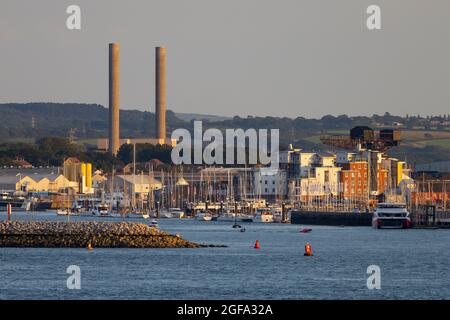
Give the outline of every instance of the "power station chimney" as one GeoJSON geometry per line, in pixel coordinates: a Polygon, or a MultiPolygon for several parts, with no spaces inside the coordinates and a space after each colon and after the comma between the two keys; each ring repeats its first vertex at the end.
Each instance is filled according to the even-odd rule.
{"type": "Polygon", "coordinates": [[[109,46],[109,138],[108,142],[109,146],[109,150],[112,155],[116,155],[120,146],[119,137],[119,103],[120,105],[119,86],[120,77],[119,70],[120,48],[119,43],[110,43],[109,46]]]}
{"type": "Polygon", "coordinates": [[[156,110],[155,114],[156,118],[156,139],[164,139],[164,144],[166,137],[166,47],[156,47],[155,54],[156,52],[156,81],[155,106],[156,110]]]}

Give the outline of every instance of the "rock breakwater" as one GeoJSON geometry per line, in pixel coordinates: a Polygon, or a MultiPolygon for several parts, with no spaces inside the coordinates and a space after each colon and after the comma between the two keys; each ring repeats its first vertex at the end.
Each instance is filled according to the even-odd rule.
{"type": "Polygon", "coordinates": [[[90,244],[92,247],[111,248],[197,248],[201,245],[187,241],[176,235],[172,235],[158,229],[142,223],[130,222],[64,222],[42,221],[4,221],[0,223],[0,247],[66,247],[79,248],[86,247],[90,244]]]}

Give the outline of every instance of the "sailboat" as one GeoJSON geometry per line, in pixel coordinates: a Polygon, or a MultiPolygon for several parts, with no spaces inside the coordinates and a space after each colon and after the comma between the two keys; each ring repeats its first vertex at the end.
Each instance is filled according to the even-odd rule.
{"type": "Polygon", "coordinates": [[[199,211],[195,216],[196,219],[203,221],[211,221],[212,219],[212,215],[208,212],[201,210],[203,211],[199,211]]]}
{"type": "Polygon", "coordinates": [[[71,211],[68,205],[67,206],[68,200],[68,196],[69,196],[67,187],[65,187],[64,196],[64,203],[65,207],[59,208],[56,210],[56,214],[59,216],[67,216],[71,215],[71,211]]]}

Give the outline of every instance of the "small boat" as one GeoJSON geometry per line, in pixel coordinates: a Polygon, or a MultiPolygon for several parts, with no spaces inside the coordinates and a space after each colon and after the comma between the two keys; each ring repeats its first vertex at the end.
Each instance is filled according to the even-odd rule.
{"type": "Polygon", "coordinates": [[[312,231],[313,230],[309,228],[305,228],[301,230],[300,229],[300,233],[308,233],[312,231]]]}
{"type": "Polygon", "coordinates": [[[257,212],[256,216],[255,217],[255,221],[258,222],[271,223],[274,221],[274,217],[273,213],[272,213],[268,211],[265,211],[261,212],[257,212]]]}
{"type": "Polygon", "coordinates": [[[195,218],[202,221],[211,221],[213,217],[212,216],[209,212],[201,211],[196,214],[195,218]]]}
{"type": "Polygon", "coordinates": [[[142,216],[143,219],[148,219],[150,217],[149,213],[143,213],[142,216]]]}
{"type": "Polygon", "coordinates": [[[152,219],[149,224],[150,226],[151,227],[158,228],[158,223],[156,219],[152,219]]]}
{"type": "Polygon", "coordinates": [[[94,208],[92,212],[92,213],[94,216],[105,217],[110,217],[111,215],[111,213],[109,211],[109,207],[105,204],[100,204],[94,208]]]}
{"type": "Polygon", "coordinates": [[[236,214],[231,212],[226,212],[222,214],[218,214],[217,221],[228,222],[234,222],[236,219],[236,214]]]}
{"type": "Polygon", "coordinates": [[[159,218],[169,218],[167,219],[173,218],[173,216],[172,214],[169,210],[165,209],[164,209],[159,211],[159,218]]]}
{"type": "Polygon", "coordinates": [[[71,214],[71,213],[70,209],[66,208],[61,208],[56,210],[56,214],[59,216],[66,216],[71,214]]]}
{"type": "Polygon", "coordinates": [[[201,220],[204,221],[210,221],[212,220],[212,216],[209,214],[207,214],[203,216],[201,220]]]}
{"type": "Polygon", "coordinates": [[[254,216],[249,214],[238,214],[238,219],[242,222],[253,222],[254,216]]]}
{"type": "Polygon", "coordinates": [[[183,218],[185,214],[184,211],[179,208],[169,208],[168,210],[169,214],[170,212],[171,218],[183,218]]]}

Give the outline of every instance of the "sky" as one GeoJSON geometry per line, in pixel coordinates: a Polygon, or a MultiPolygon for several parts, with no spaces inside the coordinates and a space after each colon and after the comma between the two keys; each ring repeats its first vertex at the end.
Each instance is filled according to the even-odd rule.
{"type": "Polygon", "coordinates": [[[108,104],[108,42],[119,42],[121,46],[121,108],[154,111],[154,46],[167,46],[168,109],[182,113],[198,113],[231,116],[276,116],[317,118],[327,114],[371,115],[387,112],[394,114],[448,114],[450,109],[450,1],[446,0],[339,0],[131,0],[127,1],[107,0],[1,0],[0,5],[0,103],[19,102],[67,102],[108,104]],[[69,30],[66,26],[66,8],[74,3],[81,7],[81,30],[69,30]],[[374,3],[381,7],[381,30],[367,30],[367,7],[374,3]]]}

